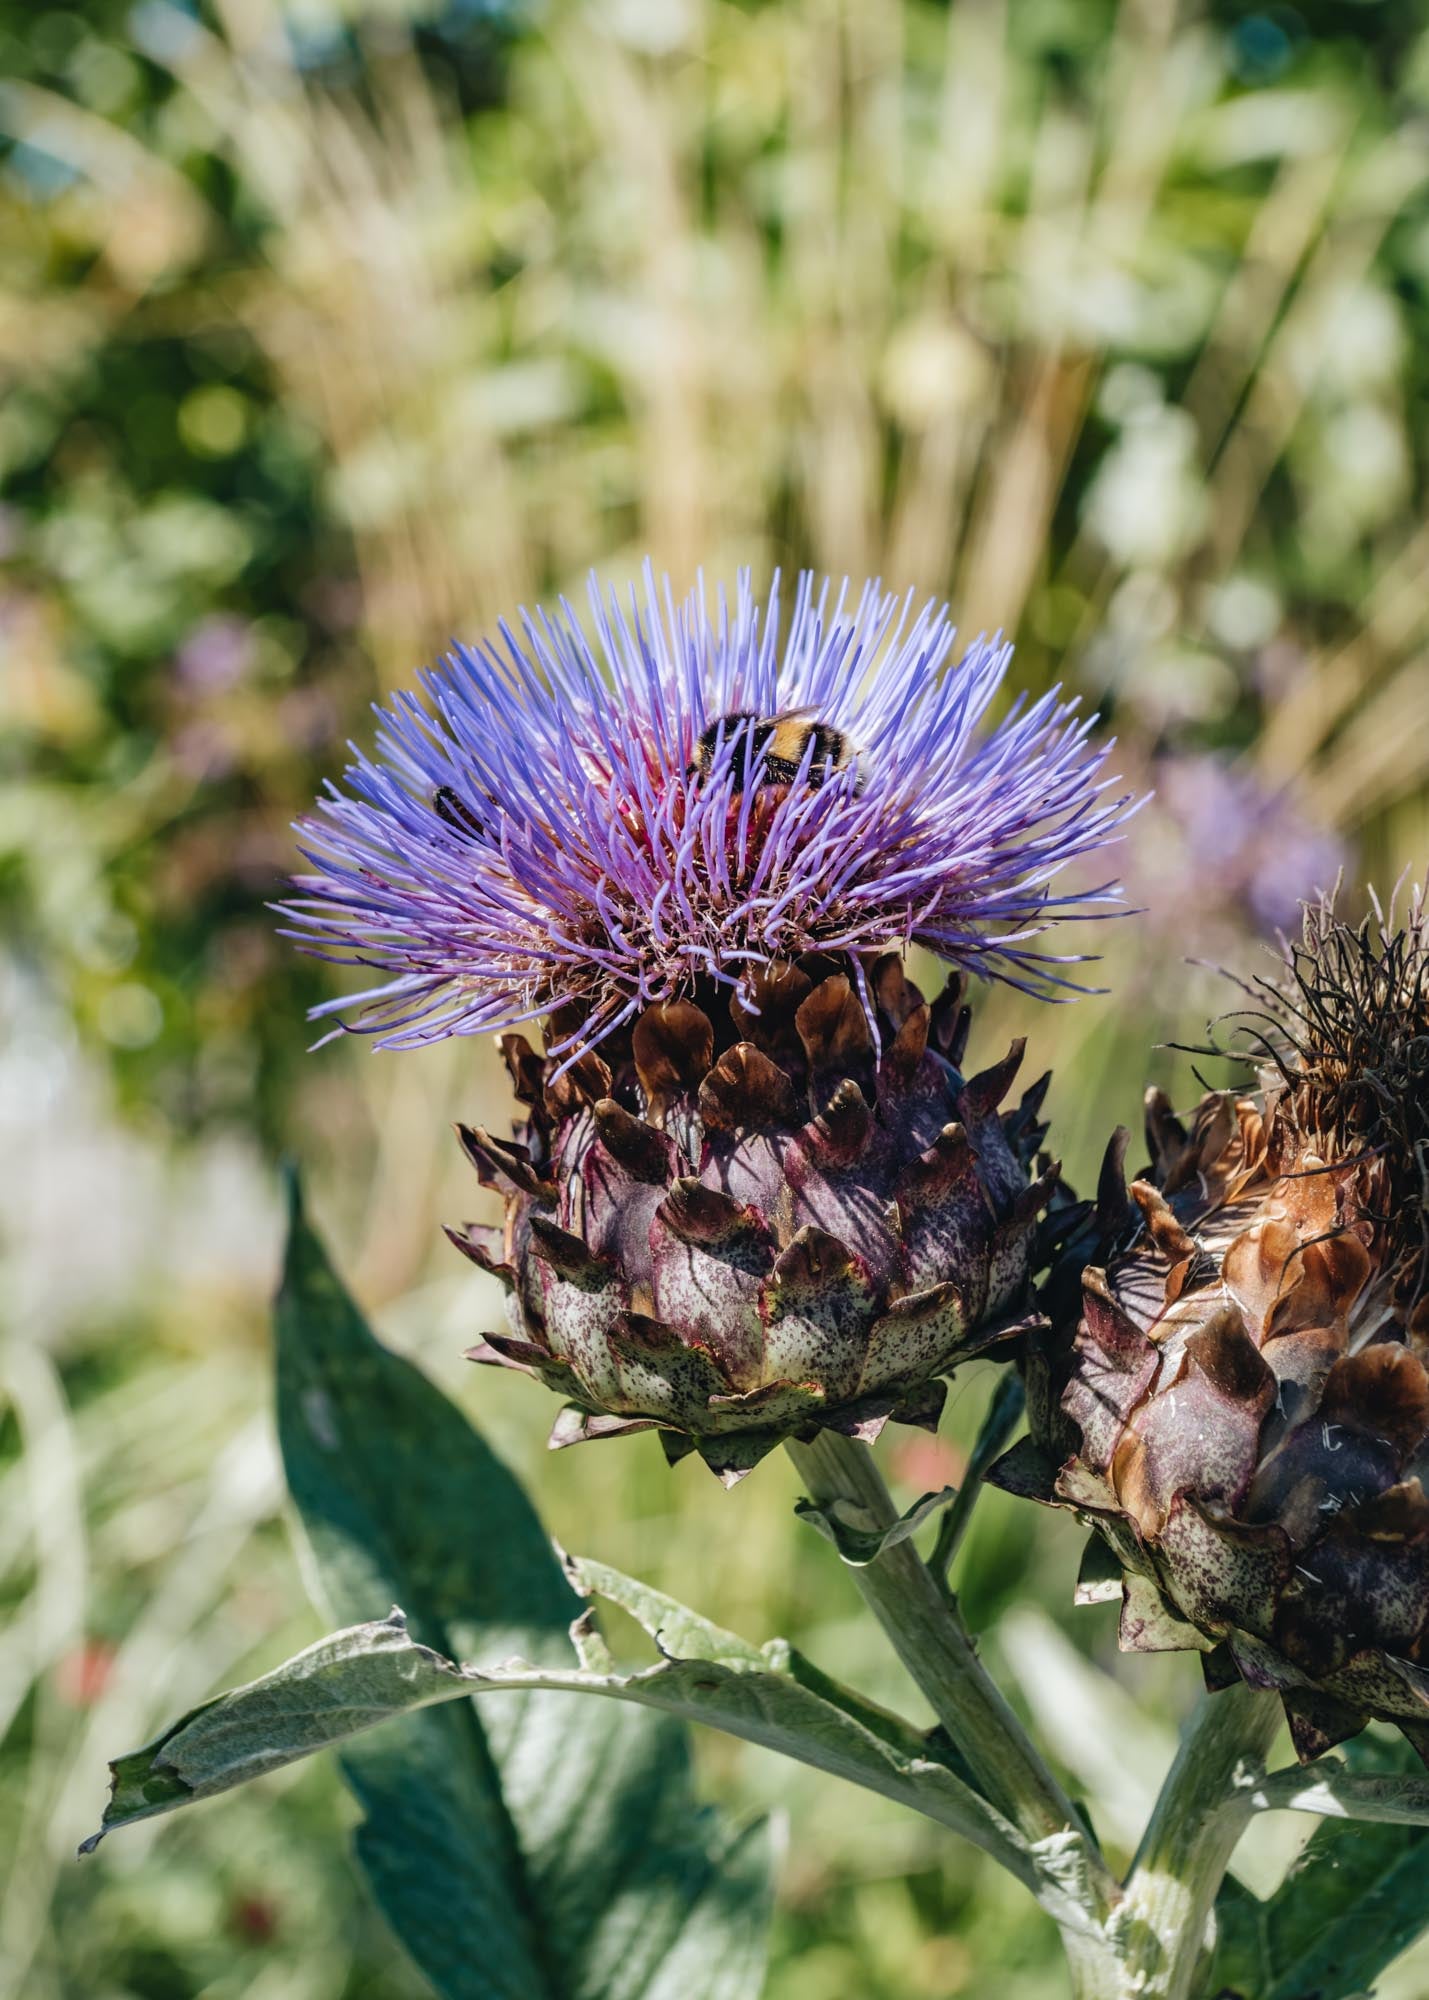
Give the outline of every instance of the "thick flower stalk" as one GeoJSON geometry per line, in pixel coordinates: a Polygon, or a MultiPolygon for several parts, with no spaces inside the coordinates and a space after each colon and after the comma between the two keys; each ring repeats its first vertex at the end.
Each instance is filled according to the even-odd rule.
{"type": "Polygon", "coordinates": [[[943,1371],[1009,1333],[1025,1310],[1037,1216],[1055,1184],[1036,1114],[1045,1082],[1005,1108],[1021,1051],[971,1079],[962,1073],[970,972],[1052,995],[1074,989],[1070,959],[1035,942],[1054,922],[1117,910],[1116,888],[1054,893],[1055,876],[1113,839],[1134,802],[1111,793],[1086,723],[1054,693],[986,728],[1010,649],[980,641],[956,663],[946,614],[866,588],[856,602],[801,577],[787,635],[742,578],[735,605],[676,604],[648,577],[627,609],[591,588],[593,641],[567,606],[453,658],[383,716],[376,761],[362,756],[304,829],[314,867],[289,909],[309,950],[382,970],[376,988],[328,1007],[390,1047],[497,1029],[526,1118],[514,1141],[463,1129],[466,1152],[507,1203],[502,1227],[452,1232],[463,1250],[509,1286],[511,1323],[474,1352],[536,1374],[569,1399],[553,1442],[656,1425],[674,1457],[693,1448],[731,1479],[784,1437],[830,1427],[868,1437],[890,1416],[936,1421],[943,1371]],[[955,976],[931,1007],[903,971],[912,944],[950,961],[955,976]],[[515,1030],[541,1019],[544,1054],[515,1030]]]}
{"type": "Polygon", "coordinates": [[[1123,1645],[1143,1650],[1199,1647],[1212,1688],[1237,1680],[1279,1693],[1301,1758],[1310,1758],[1377,1718],[1394,1722],[1429,1759],[1429,1336],[1429,908],[1417,891],[1401,924],[1376,916],[1352,927],[1325,901],[1313,906],[1279,976],[1252,986],[1237,1049],[1260,1073],[1255,1094],[1208,1093],[1185,1126],[1158,1092],[1147,1098],[1151,1167],[1127,1192],[1113,1146],[1097,1202],[1106,1266],[1087,1271],[1075,1344],[1063,1362],[1065,1393],[993,1475],[1003,1484],[1083,1514],[1099,1531],[1080,1590],[1084,1599],[1121,1591],[1123,1645]]]}

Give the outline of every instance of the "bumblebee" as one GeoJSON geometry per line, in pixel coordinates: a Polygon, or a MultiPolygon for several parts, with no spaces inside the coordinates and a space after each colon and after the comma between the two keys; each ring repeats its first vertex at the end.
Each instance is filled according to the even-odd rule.
{"type": "Polygon", "coordinates": [[[791,785],[797,781],[811,739],[814,747],[805,782],[812,789],[820,787],[832,774],[849,768],[855,762],[854,746],[842,732],[797,710],[766,718],[745,709],[725,715],[706,727],[697,740],[686,780],[705,775],[711,770],[720,741],[734,746],[735,791],[744,790],[753,780],[766,786],[791,785]]]}

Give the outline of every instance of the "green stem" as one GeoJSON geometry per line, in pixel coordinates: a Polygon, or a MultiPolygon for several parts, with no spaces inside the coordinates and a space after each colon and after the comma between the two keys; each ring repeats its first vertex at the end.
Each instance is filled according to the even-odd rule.
{"type": "MultiPolygon", "coordinates": [[[[1070,1802],[981,1663],[960,1616],[910,1541],[887,1548],[874,1562],[851,1568],[853,1577],[901,1659],[987,1795],[1032,1843],[1072,1830],[1086,1836],[1070,1802]]],[[[811,1444],[789,1443],[790,1454],[812,1498],[821,1507],[837,1501],[861,1510],[871,1530],[886,1528],[899,1516],[869,1448],[826,1430],[811,1444]]],[[[1101,1899],[1109,1906],[1116,1889],[1092,1841],[1087,1840],[1089,1862],[1101,1899]]]]}
{"type": "Polygon", "coordinates": [[[1185,1731],[1175,1761],[1161,1791],[1130,1876],[1126,1896],[1112,1923],[1124,1970],[1124,1991],[1143,2000],[1189,2000],[1205,1946],[1212,1907],[1247,1816],[1239,1805],[1248,1783],[1263,1776],[1264,1760],[1281,1719],[1281,1706],[1274,1695],[1238,1685],[1202,1698],[1185,1731]]]}
{"type": "Polygon", "coordinates": [[[965,1535],[988,1468],[1004,1449],[1022,1414],[1026,1398],[1021,1377],[1010,1369],[1004,1370],[986,1415],[955,1499],[944,1512],[928,1566],[939,1583],[946,1586],[949,1570],[965,1535]]]}

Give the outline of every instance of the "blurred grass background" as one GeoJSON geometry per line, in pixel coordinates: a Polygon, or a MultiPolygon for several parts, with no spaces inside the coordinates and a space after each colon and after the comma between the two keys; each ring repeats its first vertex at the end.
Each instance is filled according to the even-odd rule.
{"type": "MultiPolygon", "coordinates": [[[[1112,1124],[1136,1121],[1144,1078],[1193,1094],[1187,1061],[1153,1045],[1198,1033],[1223,994],[1188,958],[1249,966],[1302,894],[1345,873],[1385,884],[1428,861],[1429,23],[1418,0],[1181,5],[1165,0],[109,0],[0,0],[0,913],[0,1593],[0,1991],[43,2000],[405,2000],[422,1990],[366,1907],[344,1849],[352,1812],[331,1769],[303,1768],[74,1864],[73,1843],[97,1823],[105,1760],[217,1686],[261,1670],[315,1632],[286,1535],[270,1425],[266,1313],[278,1248],[275,1159],[295,1153],[341,1262],[384,1333],[446,1384],[521,1473],[561,1539],[666,1586],[755,1638],[779,1630],[886,1699],[905,1699],[829,1550],[791,1521],[792,1476],[776,1461],[728,1497],[695,1465],[670,1474],[648,1438],[546,1458],[547,1398],[459,1361],[494,1305],[436,1230],[479,1205],[446,1122],[504,1116],[493,1052],[474,1043],[385,1058],[351,1042],[309,1057],[303,1009],[331,984],[279,942],[264,906],[294,856],[289,821],[368,727],[367,704],[519,602],[654,558],[678,583],[806,564],[949,594],[965,629],[1014,633],[1019,685],[1066,681],[1102,709],[1128,776],[1157,786],[1124,863],[1141,916],[1103,931],[1105,997],[1054,1010],[988,995],[974,1054],[1029,1028],[1068,1171],[1085,1181],[1112,1124]]],[[[775,1802],[790,1816],[769,2000],[1053,1999],[1064,1990],[1049,1928],[1005,1880],[890,1808],[708,1739],[707,1782],[738,1811],[775,1802]]],[[[1068,1611],[1076,1535],[989,1495],[962,1562],[967,1611],[1118,1845],[1128,1844],[1200,1678],[1191,1660],[1121,1661],[1106,1611],[1068,1611]]],[[[955,1478],[991,1382],[976,1368],[955,1383],[942,1438],[889,1440],[889,1472],[911,1492],[955,1478]]],[[[1395,2000],[1429,1994],[1424,1953],[1385,1980],[1395,2000]]]]}

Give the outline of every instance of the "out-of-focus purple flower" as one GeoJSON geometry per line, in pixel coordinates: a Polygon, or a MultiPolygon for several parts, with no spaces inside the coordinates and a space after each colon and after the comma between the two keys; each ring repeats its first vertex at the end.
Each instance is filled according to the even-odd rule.
{"type": "Polygon", "coordinates": [[[170,752],[176,768],[194,782],[217,783],[231,776],[238,764],[238,746],[234,731],[219,720],[199,716],[185,723],[174,731],[170,739],[170,752]]]}
{"type": "Polygon", "coordinates": [[[732,608],[721,593],[712,617],[699,591],[679,606],[649,571],[626,608],[591,579],[592,641],[567,603],[500,627],[500,640],[457,651],[380,715],[377,758],[362,754],[302,827],[313,866],[287,909],[307,950],[392,975],[367,993],[327,1003],[320,1013],[358,1006],[356,1025],[399,1047],[571,1010],[565,1050],[587,1049],[646,1008],[709,983],[746,992],[760,967],[812,951],[848,956],[856,984],[862,955],[917,943],[978,973],[1050,995],[1074,986],[1062,968],[1082,961],[1030,947],[1052,922],[1116,911],[1119,889],[1053,893],[1053,877],[1113,839],[1136,803],[1102,775],[1107,751],[1089,746],[1090,723],[1055,691],[987,730],[982,721],[1005,675],[1011,647],[979,639],[955,665],[946,608],[888,596],[873,582],[857,595],[801,575],[788,632],[780,644],[777,586],[764,606],[742,574],[732,608]],[[837,769],[825,731],[802,730],[798,765],[774,770],[757,722],[790,713],[840,733],[852,755],[837,769]],[[703,736],[707,767],[690,769],[703,736]]]}
{"type": "Polygon", "coordinates": [[[175,668],[180,684],[193,693],[214,693],[235,686],[249,669],[253,655],[253,641],[250,624],[235,615],[223,613],[205,617],[186,635],[175,654],[175,668]]]}
{"type": "Polygon", "coordinates": [[[308,751],[324,750],[340,739],[340,722],[338,706],[329,688],[319,685],[310,685],[291,690],[278,705],[279,722],[286,740],[308,751]]]}
{"type": "MultiPolygon", "coordinates": [[[[1219,914],[1238,906],[1258,929],[1272,932],[1294,928],[1307,893],[1332,886],[1347,861],[1345,846],[1332,832],[1312,822],[1285,791],[1266,787],[1250,768],[1231,766],[1212,754],[1167,757],[1156,766],[1155,785],[1159,805],[1174,823],[1183,848],[1185,873],[1195,887],[1191,899],[1206,902],[1219,914]]],[[[1178,924],[1185,922],[1186,903],[1178,896],[1169,911],[1178,924]]]]}
{"type": "Polygon", "coordinates": [[[363,597],[360,583],[355,578],[326,575],[316,578],[302,591],[301,602],[307,614],[331,632],[349,632],[360,623],[363,609],[363,597]]]}

